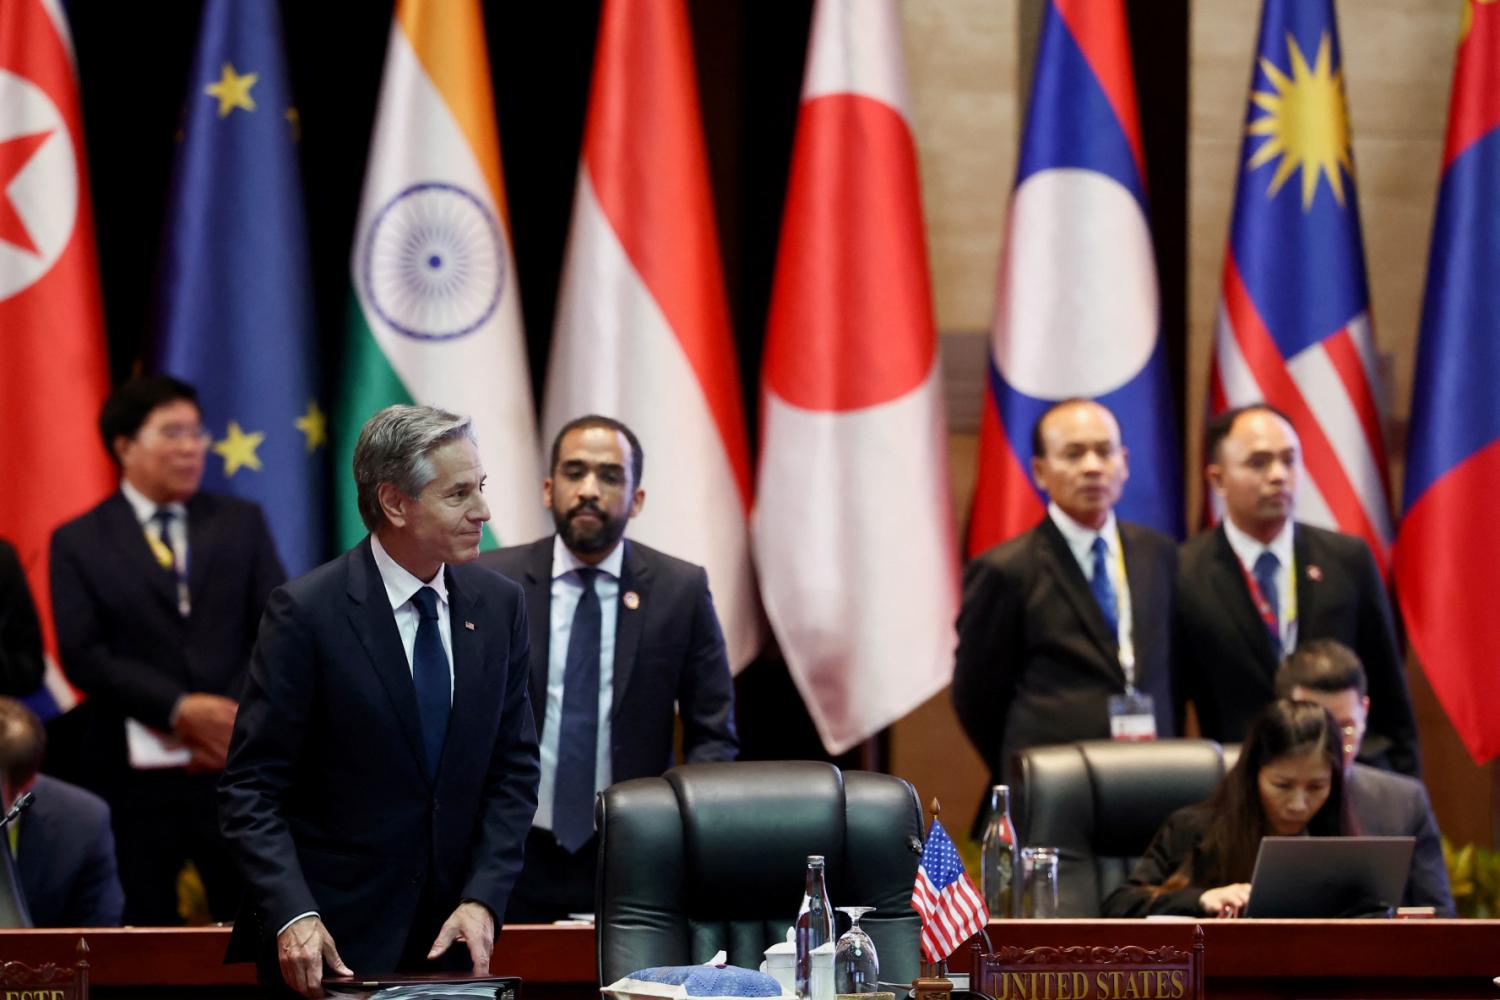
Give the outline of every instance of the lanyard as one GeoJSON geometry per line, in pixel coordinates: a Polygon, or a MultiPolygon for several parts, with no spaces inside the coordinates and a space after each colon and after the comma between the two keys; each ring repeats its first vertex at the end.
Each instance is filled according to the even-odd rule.
{"type": "Polygon", "coordinates": [[[1297,572],[1294,558],[1288,577],[1289,581],[1287,599],[1285,603],[1285,630],[1253,575],[1243,563],[1236,558],[1256,610],[1269,631],[1286,647],[1292,645],[1283,638],[1294,636],[1297,619],[1297,572]]]}
{"type": "Polygon", "coordinates": [[[1113,569],[1113,581],[1119,581],[1116,587],[1118,616],[1117,629],[1118,660],[1125,678],[1126,693],[1134,693],[1135,670],[1136,664],[1131,623],[1133,608],[1130,602],[1129,585],[1123,558],[1123,548],[1117,532],[1110,545],[1113,569]]]}

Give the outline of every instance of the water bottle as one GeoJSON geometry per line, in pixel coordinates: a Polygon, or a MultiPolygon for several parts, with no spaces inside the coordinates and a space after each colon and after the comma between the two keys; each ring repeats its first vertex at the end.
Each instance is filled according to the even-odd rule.
{"type": "Polygon", "coordinates": [[[795,924],[795,961],[794,976],[795,992],[799,1000],[809,1000],[812,996],[813,962],[812,953],[814,949],[833,941],[833,910],[828,896],[825,879],[825,861],[822,855],[808,855],[804,893],[795,924]]]}
{"type": "Polygon", "coordinates": [[[981,870],[983,898],[990,917],[998,919],[1009,918],[1015,915],[1014,897],[1017,854],[1017,840],[1009,809],[1009,790],[1007,785],[995,785],[992,789],[989,820],[984,832],[981,845],[982,866],[981,870]]]}

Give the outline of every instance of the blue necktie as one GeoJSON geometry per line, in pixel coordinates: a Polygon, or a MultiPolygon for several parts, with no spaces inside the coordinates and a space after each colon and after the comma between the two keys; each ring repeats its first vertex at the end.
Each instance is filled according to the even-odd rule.
{"type": "Polygon", "coordinates": [[[1277,658],[1280,659],[1282,649],[1280,623],[1279,598],[1277,586],[1277,576],[1280,566],[1278,557],[1269,550],[1265,550],[1258,557],[1254,566],[1254,579],[1269,609],[1272,620],[1266,622],[1277,658]]]}
{"type": "Polygon", "coordinates": [[[594,585],[598,570],[586,567],[576,571],[583,588],[572,620],[565,664],[564,688],[554,792],[553,833],[560,846],[571,853],[580,849],[594,834],[593,810],[595,793],[600,686],[601,606],[594,585]]]}
{"type": "Polygon", "coordinates": [[[1111,635],[1118,636],[1119,617],[1117,597],[1108,572],[1107,559],[1108,545],[1102,537],[1096,537],[1092,545],[1093,560],[1090,587],[1103,613],[1111,635]]]}
{"type": "Polygon", "coordinates": [[[438,621],[437,594],[433,588],[424,586],[413,595],[411,602],[418,610],[420,618],[412,653],[413,677],[424,740],[429,777],[435,777],[443,748],[451,705],[451,681],[448,660],[441,638],[438,621]]]}

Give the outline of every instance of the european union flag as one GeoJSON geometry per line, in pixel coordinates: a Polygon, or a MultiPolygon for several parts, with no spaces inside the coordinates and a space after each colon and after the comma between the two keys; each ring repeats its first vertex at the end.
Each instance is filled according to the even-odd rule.
{"type": "Polygon", "coordinates": [[[171,190],[161,275],[157,368],[197,385],[206,424],[213,437],[203,488],[255,500],[264,508],[284,564],[293,575],[306,571],[324,558],[323,535],[326,423],[319,397],[316,332],[306,229],[297,156],[298,121],[284,55],[278,4],[269,0],[208,0],[204,8],[171,190]]]}

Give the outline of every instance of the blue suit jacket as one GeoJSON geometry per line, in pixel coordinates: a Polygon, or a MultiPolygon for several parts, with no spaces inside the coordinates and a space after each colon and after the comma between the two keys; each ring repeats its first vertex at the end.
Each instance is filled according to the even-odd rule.
{"type": "MultiPolygon", "coordinates": [[[[1366,670],[1372,707],[1360,757],[1415,776],[1420,772],[1417,731],[1405,674],[1397,644],[1393,612],[1372,553],[1361,539],[1299,523],[1294,525],[1293,544],[1297,571],[1298,643],[1321,638],[1336,639],[1354,650],[1366,670]]],[[[1180,547],[1177,604],[1182,677],[1195,704],[1202,734],[1223,743],[1242,741],[1255,714],[1275,697],[1274,678],[1279,661],[1269,634],[1252,601],[1243,570],[1221,525],[1200,533],[1180,547]]]]}
{"type": "Polygon", "coordinates": [[[185,619],[178,613],[175,576],[156,562],[128,500],[117,492],[88,512],[56,529],[51,542],[51,590],[61,659],[70,681],[87,693],[90,726],[84,750],[90,763],[89,785],[112,798],[127,767],[123,719],[128,715],[160,730],[170,730],[169,714],[179,697],[190,692],[206,692],[238,699],[256,629],[269,594],[286,578],[260,508],[249,501],[200,492],[188,500],[189,581],[193,612],[185,619]]]}
{"type": "Polygon", "coordinates": [[[319,911],[348,965],[361,974],[395,970],[409,933],[435,936],[439,926],[413,927],[423,893],[446,914],[464,898],[481,901],[501,920],[521,864],[524,841],[535,811],[538,774],[537,748],[527,694],[528,628],[520,587],[478,566],[447,567],[455,688],[446,742],[435,780],[429,779],[412,677],[386,593],[367,539],[345,554],[274,591],[262,621],[220,791],[221,825],[246,879],[249,899],[231,938],[229,960],[264,959],[280,927],[303,911],[319,911]]]}
{"type": "MultiPolygon", "coordinates": [[[[965,567],[952,692],[953,704],[964,730],[991,769],[992,783],[1004,783],[1015,754],[1033,746],[1110,737],[1108,698],[1125,692],[1125,676],[1119,661],[1118,644],[1067,541],[1049,515],[1033,529],[977,556],[965,567]]],[[[1118,529],[1130,592],[1137,689],[1152,696],[1158,738],[1179,735],[1179,696],[1174,684],[1173,591],[1176,568],[1175,544],[1168,537],[1146,527],[1119,521],[1118,529]]]]}
{"type": "Polygon", "coordinates": [[[1408,776],[1356,763],[1347,785],[1360,834],[1371,836],[1414,836],[1416,842],[1402,906],[1434,906],[1438,916],[1455,916],[1455,908],[1446,867],[1443,859],[1439,832],[1422,782],[1408,776]]]}
{"type": "MultiPolygon", "coordinates": [[[[672,742],[674,711],[682,718],[682,752],[686,763],[734,760],[739,750],[734,718],[733,685],[723,637],[704,568],[627,539],[623,558],[613,664],[611,769],[613,782],[659,775],[675,764],[672,742]],[[623,599],[631,592],[637,596],[633,607],[623,599]]],[[[554,537],[550,535],[532,542],[482,554],[478,563],[516,580],[523,586],[531,622],[530,692],[538,733],[543,727],[549,669],[551,582],[554,537]]]]}
{"type": "Polygon", "coordinates": [[[115,851],[108,806],[96,795],[47,775],[38,775],[31,790],[36,798],[21,820],[16,868],[34,926],[43,927],[119,926],[125,898],[116,871],[115,851]]]}

